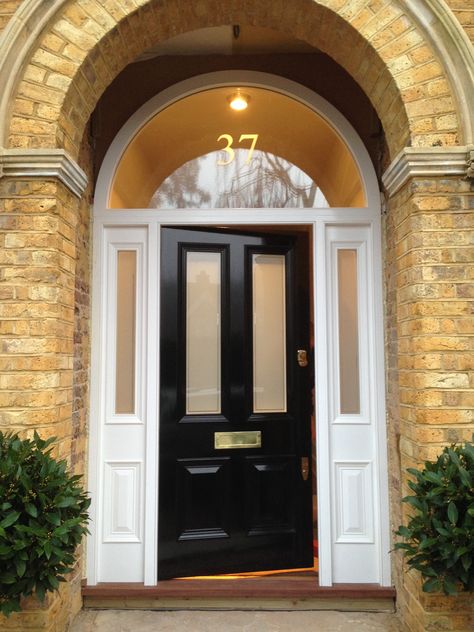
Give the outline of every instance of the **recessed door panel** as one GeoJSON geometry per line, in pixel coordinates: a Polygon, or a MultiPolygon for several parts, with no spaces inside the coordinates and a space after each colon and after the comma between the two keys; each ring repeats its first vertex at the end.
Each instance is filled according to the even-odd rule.
{"type": "Polygon", "coordinates": [[[308,349],[309,325],[307,279],[308,262],[295,236],[168,227],[162,228],[160,440],[159,543],[158,578],[165,579],[173,577],[305,567],[313,565],[312,530],[311,476],[303,477],[298,466],[302,459],[311,460],[310,415],[311,367],[298,365],[297,349],[308,349]]]}
{"type": "Polygon", "coordinates": [[[229,537],[228,530],[229,526],[230,480],[229,471],[230,459],[212,459],[198,460],[180,459],[177,463],[177,496],[180,500],[179,507],[178,531],[177,536],[178,540],[191,540],[229,537]]]}
{"type": "Polygon", "coordinates": [[[244,465],[244,477],[246,508],[246,513],[248,524],[248,536],[280,533],[295,532],[294,515],[294,499],[292,494],[295,484],[295,456],[275,456],[273,457],[246,457],[244,465]]]}

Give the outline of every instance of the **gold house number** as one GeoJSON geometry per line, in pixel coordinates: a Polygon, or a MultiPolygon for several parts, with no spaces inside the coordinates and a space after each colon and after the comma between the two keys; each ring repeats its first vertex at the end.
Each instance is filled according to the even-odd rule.
{"type": "MultiPolygon", "coordinates": [[[[221,134],[217,139],[218,142],[222,140],[226,141],[227,145],[221,149],[227,153],[227,160],[218,160],[217,165],[221,166],[225,166],[229,164],[234,160],[235,156],[235,152],[232,146],[234,142],[233,137],[229,134],[221,134]]],[[[258,134],[241,134],[238,143],[247,140],[251,140],[251,144],[248,153],[246,164],[249,164],[258,139],[258,134]]]]}

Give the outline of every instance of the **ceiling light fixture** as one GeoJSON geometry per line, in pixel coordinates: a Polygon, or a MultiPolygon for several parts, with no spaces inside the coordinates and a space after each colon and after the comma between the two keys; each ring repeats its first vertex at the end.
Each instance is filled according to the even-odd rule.
{"type": "Polygon", "coordinates": [[[240,90],[236,91],[238,92],[232,94],[227,99],[231,108],[236,111],[241,111],[246,109],[250,100],[249,96],[240,92],[240,90]]]}

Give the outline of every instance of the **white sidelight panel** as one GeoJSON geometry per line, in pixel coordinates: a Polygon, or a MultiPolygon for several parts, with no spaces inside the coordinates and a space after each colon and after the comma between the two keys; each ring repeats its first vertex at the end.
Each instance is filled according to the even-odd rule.
{"type": "Polygon", "coordinates": [[[96,434],[90,439],[97,443],[99,459],[95,464],[96,490],[94,495],[93,522],[94,548],[89,554],[89,577],[96,582],[144,582],[144,538],[146,438],[147,412],[146,397],[148,328],[147,323],[148,283],[148,227],[102,227],[99,237],[100,278],[95,278],[95,287],[100,284],[101,297],[99,327],[96,333],[93,359],[97,380],[91,399],[96,434]]]}
{"type": "Polygon", "coordinates": [[[381,362],[383,343],[377,317],[381,297],[375,262],[379,263],[380,253],[373,239],[374,222],[366,225],[326,224],[324,241],[327,297],[326,309],[328,378],[327,383],[329,446],[329,481],[331,501],[331,519],[332,583],[378,583],[385,585],[390,584],[388,556],[388,507],[386,481],[386,452],[381,446],[385,438],[384,397],[384,384],[381,362]]]}

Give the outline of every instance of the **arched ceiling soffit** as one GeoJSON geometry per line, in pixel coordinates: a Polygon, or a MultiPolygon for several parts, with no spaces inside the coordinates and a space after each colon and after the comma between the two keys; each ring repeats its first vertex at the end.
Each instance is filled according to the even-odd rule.
{"type": "MultiPolygon", "coordinates": [[[[406,0],[294,0],[290,3],[280,0],[264,0],[236,3],[231,0],[187,2],[176,0],[72,0],[47,3],[32,0],[23,4],[21,9],[27,11],[27,4],[36,5],[44,21],[41,35],[30,46],[16,89],[11,88],[8,144],[10,148],[61,147],[76,157],[85,126],[101,94],[119,72],[142,53],[159,42],[181,33],[205,27],[238,23],[278,29],[284,24],[286,34],[306,42],[328,54],[351,74],[371,100],[383,124],[391,156],[407,145],[423,147],[469,143],[470,126],[466,122],[470,109],[460,117],[465,129],[459,129],[457,109],[452,96],[454,88],[460,89],[453,76],[449,84],[445,68],[436,57],[428,35],[412,16],[406,0]]],[[[447,41],[451,38],[457,53],[467,55],[457,44],[463,39],[458,31],[455,38],[447,28],[443,35],[447,41]]],[[[457,100],[465,104],[467,86],[457,100]]],[[[437,4],[442,0],[428,0],[427,5],[437,4]]],[[[35,28],[42,25],[39,17],[35,28]]]]}

